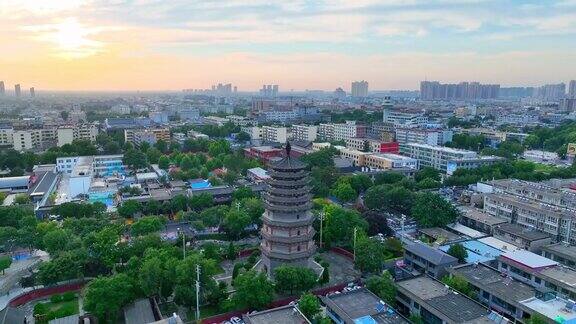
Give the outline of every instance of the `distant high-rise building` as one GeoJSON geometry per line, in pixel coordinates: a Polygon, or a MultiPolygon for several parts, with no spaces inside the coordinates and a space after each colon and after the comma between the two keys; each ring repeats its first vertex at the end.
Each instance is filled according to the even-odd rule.
{"type": "Polygon", "coordinates": [[[16,84],[15,87],[15,95],[16,97],[20,97],[21,95],[21,88],[20,84],[16,84]]]}
{"type": "Polygon", "coordinates": [[[237,93],[237,86],[234,86],[233,88],[233,92],[236,93],[237,93]]]}
{"type": "Polygon", "coordinates": [[[266,97],[276,97],[278,94],[279,90],[279,86],[277,85],[263,85],[262,89],[259,90],[261,96],[266,97]]]}
{"type": "Polygon", "coordinates": [[[420,84],[420,98],[423,100],[467,100],[490,99],[496,99],[499,94],[500,85],[496,84],[481,84],[477,82],[461,82],[458,84],[443,84],[437,81],[422,81],[420,84]]]}
{"type": "Polygon", "coordinates": [[[0,95],[4,95],[5,93],[5,88],[4,81],[0,81],[0,95]]]}
{"type": "Polygon", "coordinates": [[[353,81],[351,85],[351,96],[354,97],[367,97],[368,95],[368,82],[363,80],[361,81],[353,81]]]}
{"type": "Polygon", "coordinates": [[[565,98],[566,94],[566,83],[560,83],[558,84],[547,84],[539,87],[535,89],[533,97],[536,98],[548,101],[556,101],[565,98]]]}
{"type": "Polygon", "coordinates": [[[334,92],[334,97],[336,97],[338,99],[344,99],[346,97],[346,93],[343,89],[339,87],[334,92]]]}
{"type": "Polygon", "coordinates": [[[32,87],[30,89],[30,95],[33,99],[35,96],[35,89],[36,88],[32,87]]]}
{"type": "Polygon", "coordinates": [[[576,80],[571,80],[569,83],[568,93],[568,97],[571,98],[576,99],[576,80]]]}

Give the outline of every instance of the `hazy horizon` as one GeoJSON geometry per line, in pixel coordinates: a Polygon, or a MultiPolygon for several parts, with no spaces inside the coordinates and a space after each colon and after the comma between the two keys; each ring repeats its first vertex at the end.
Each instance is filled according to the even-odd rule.
{"type": "Polygon", "coordinates": [[[170,1],[144,0],[125,1],[81,0],[4,0],[0,5],[1,38],[0,77],[9,89],[19,82],[24,90],[32,86],[41,91],[120,92],[140,91],[153,92],[178,91],[185,89],[208,89],[212,84],[232,83],[242,92],[255,92],[264,84],[279,84],[281,92],[313,90],[331,91],[339,87],[349,92],[351,80],[368,80],[371,90],[417,90],[421,80],[436,80],[446,83],[474,81],[512,86],[536,86],[548,83],[565,83],[576,78],[576,6],[575,0],[535,1],[449,0],[374,1],[370,0],[311,2],[304,1],[274,2],[260,0],[223,2],[174,0],[170,1]]]}

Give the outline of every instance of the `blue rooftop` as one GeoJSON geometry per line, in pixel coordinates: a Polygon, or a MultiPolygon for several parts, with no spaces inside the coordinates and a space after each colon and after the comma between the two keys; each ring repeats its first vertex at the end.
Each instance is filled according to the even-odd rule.
{"type": "MultiPolygon", "coordinates": [[[[461,243],[468,252],[468,256],[466,260],[467,263],[472,263],[479,262],[479,263],[491,261],[495,259],[503,253],[503,252],[497,249],[476,240],[472,240],[461,243]]],[[[440,247],[440,250],[447,252],[451,245],[445,245],[440,247]]]]}
{"type": "Polygon", "coordinates": [[[375,320],[369,315],[355,319],[354,322],[356,324],[377,324],[376,320],[375,320]]]}
{"type": "Polygon", "coordinates": [[[191,189],[203,189],[211,187],[211,183],[207,180],[202,180],[198,181],[192,182],[190,184],[191,189]]]}

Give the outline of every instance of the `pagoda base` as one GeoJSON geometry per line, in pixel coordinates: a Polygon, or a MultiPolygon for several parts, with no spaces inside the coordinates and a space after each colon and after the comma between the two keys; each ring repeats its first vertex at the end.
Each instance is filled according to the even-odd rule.
{"type": "Polygon", "coordinates": [[[276,267],[284,265],[308,268],[314,271],[319,278],[325,270],[321,265],[311,258],[307,259],[303,262],[278,262],[272,263],[272,268],[267,267],[266,264],[270,264],[268,260],[263,260],[267,257],[264,256],[256,262],[252,269],[261,272],[265,272],[269,278],[273,279],[274,275],[273,271],[276,267]]]}

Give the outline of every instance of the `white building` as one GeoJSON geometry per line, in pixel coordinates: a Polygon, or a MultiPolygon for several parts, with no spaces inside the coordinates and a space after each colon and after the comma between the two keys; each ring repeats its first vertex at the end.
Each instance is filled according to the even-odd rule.
{"type": "Polygon", "coordinates": [[[226,117],[226,118],[235,125],[243,127],[246,126],[256,125],[257,124],[255,120],[242,116],[234,115],[230,115],[226,117]]]}
{"type": "Polygon", "coordinates": [[[476,152],[434,145],[413,143],[409,143],[400,146],[401,153],[415,159],[417,159],[421,167],[431,167],[444,172],[450,175],[456,170],[460,168],[470,169],[485,165],[490,165],[503,160],[502,158],[490,156],[478,156],[476,152]]]}
{"type": "Polygon", "coordinates": [[[368,82],[363,80],[361,81],[353,81],[351,84],[351,96],[354,97],[367,97],[368,95],[368,82]]]}
{"type": "Polygon", "coordinates": [[[443,145],[448,142],[451,142],[453,137],[453,131],[449,130],[437,129],[413,128],[395,128],[395,137],[397,142],[401,144],[414,143],[426,144],[433,145],[443,145]]]}
{"type": "Polygon", "coordinates": [[[333,139],[337,141],[342,140],[346,140],[350,138],[359,137],[366,137],[366,130],[367,130],[366,126],[357,124],[356,121],[347,121],[342,124],[334,124],[334,132],[333,139]]]}
{"type": "Polygon", "coordinates": [[[13,146],[14,142],[14,131],[13,127],[9,126],[3,126],[5,127],[0,127],[0,146],[13,146]]]}
{"type": "Polygon", "coordinates": [[[312,142],[316,140],[317,139],[318,127],[314,125],[292,125],[291,130],[291,136],[293,140],[300,141],[308,141],[312,142]]]}
{"type": "Polygon", "coordinates": [[[184,109],[186,110],[179,111],[178,114],[179,115],[181,120],[186,121],[196,121],[200,120],[200,111],[197,109],[184,109]]]}
{"type": "Polygon", "coordinates": [[[322,140],[330,141],[334,140],[334,124],[328,123],[320,123],[317,129],[318,138],[322,140]]]}
{"type": "Polygon", "coordinates": [[[386,170],[407,168],[417,170],[418,168],[418,160],[413,158],[397,154],[383,153],[374,153],[365,156],[364,161],[364,166],[377,169],[381,169],[386,170]]]}
{"type": "Polygon", "coordinates": [[[13,144],[14,150],[19,151],[25,151],[34,149],[40,147],[41,145],[42,134],[41,134],[40,130],[34,129],[36,130],[20,130],[14,131],[13,136],[13,144]]]}
{"type": "Polygon", "coordinates": [[[61,127],[57,129],[57,146],[60,147],[66,144],[70,144],[73,142],[74,138],[74,131],[73,127],[61,127]]]}
{"type": "Polygon", "coordinates": [[[241,127],[241,131],[247,133],[250,137],[251,140],[258,140],[262,139],[263,132],[261,127],[255,126],[247,126],[245,127],[241,127]]]}
{"type": "Polygon", "coordinates": [[[262,129],[262,140],[265,142],[274,142],[285,143],[287,140],[287,128],[285,127],[267,126],[263,126],[262,129]]]}
{"type": "Polygon", "coordinates": [[[420,112],[416,112],[402,111],[390,108],[383,109],[383,122],[392,124],[396,127],[424,127],[429,119],[420,112]]]}

